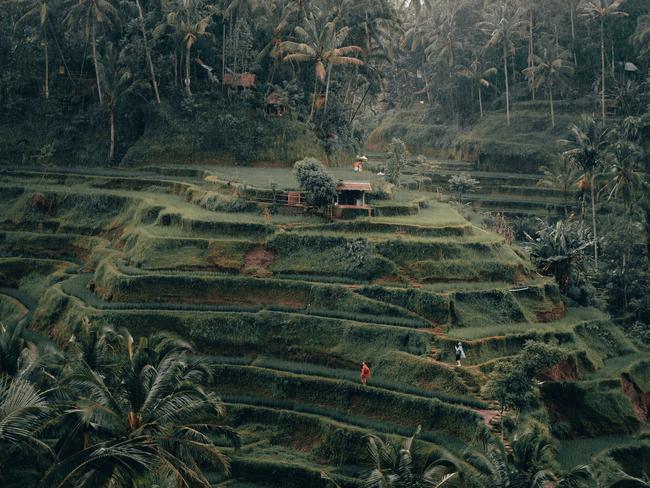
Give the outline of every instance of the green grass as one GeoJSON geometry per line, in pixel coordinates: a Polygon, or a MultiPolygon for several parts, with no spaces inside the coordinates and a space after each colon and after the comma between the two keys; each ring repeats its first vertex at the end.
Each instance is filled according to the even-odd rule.
{"type": "Polygon", "coordinates": [[[488,318],[484,325],[469,327],[453,328],[447,331],[450,338],[466,340],[474,340],[489,337],[535,332],[544,333],[558,331],[570,331],[575,324],[583,321],[600,320],[606,317],[603,313],[596,309],[590,308],[573,308],[568,310],[567,314],[560,320],[549,323],[537,323],[531,322],[516,324],[492,324],[488,318]]]}
{"type": "Polygon", "coordinates": [[[556,458],[560,461],[561,467],[565,470],[569,470],[581,464],[590,464],[592,456],[613,447],[626,445],[634,441],[634,437],[629,435],[611,435],[591,438],[573,439],[563,440],[559,442],[558,457],[556,458]]]}
{"type": "MultiPolygon", "coordinates": [[[[357,416],[347,413],[338,412],[331,409],[285,401],[266,399],[250,396],[220,394],[220,398],[227,403],[249,405],[277,410],[285,410],[320,416],[341,423],[381,433],[409,437],[413,435],[416,426],[409,427],[385,420],[378,421],[367,417],[357,416]]],[[[450,450],[460,452],[467,445],[457,437],[447,435],[443,432],[424,429],[418,439],[444,446],[450,450]]]]}
{"type": "MultiPolygon", "coordinates": [[[[265,195],[272,181],[290,189],[295,183],[291,169],[217,167],[219,175],[239,180],[236,193],[222,184],[203,185],[202,170],[193,168],[83,175],[63,171],[40,182],[35,174],[4,178],[0,190],[0,211],[7,219],[0,228],[0,251],[20,256],[75,255],[87,265],[84,274],[71,262],[0,258],[6,294],[0,288],[0,312],[15,318],[17,293],[33,311],[33,330],[61,340],[86,315],[94,325],[127,326],[136,337],[166,330],[197,344],[197,353],[212,356],[218,378],[213,388],[229,402],[230,414],[246,434],[245,448],[234,457],[240,476],[222,486],[264,483],[265,477],[291,476],[296,487],[309,485],[320,470],[343,463],[337,472],[343,481],[357,468],[349,464],[365,447],[363,436],[369,431],[396,437],[410,436],[419,422],[425,427],[422,440],[458,451],[484,425],[470,409],[487,406],[473,397],[493,365],[519,352],[528,338],[561,345],[581,375],[596,368],[584,380],[543,387],[550,414],[567,413],[552,420],[557,435],[595,435],[635,431],[638,427],[630,401],[620,391],[619,375],[625,373],[646,389],[647,365],[642,354],[595,309],[571,309],[563,319],[538,324],[536,315],[560,305],[556,286],[530,272],[530,264],[499,237],[471,225],[454,207],[434,200],[432,193],[401,189],[392,201],[375,201],[384,212],[418,211],[417,215],[368,217],[330,223],[319,217],[274,214],[269,224],[256,206],[237,198],[265,195]],[[259,246],[273,253],[273,263],[253,276],[244,271],[249,250],[259,246]],[[469,367],[459,370],[431,359],[432,355],[450,364],[455,341],[465,340],[469,367]],[[57,202],[57,212],[50,215],[35,211],[29,200],[38,191],[57,202]],[[364,389],[358,382],[359,361],[370,362],[374,375],[364,389]],[[444,326],[451,326],[446,337],[438,334],[444,326]],[[345,452],[345,461],[336,458],[335,453],[345,452]],[[578,408],[583,417],[571,415],[578,408]]],[[[519,212],[527,203],[553,200],[553,193],[539,190],[530,196],[536,176],[483,172],[484,190],[498,189],[499,195],[476,198],[511,205],[519,212]]],[[[428,181],[431,189],[457,169],[451,164],[436,175],[408,174],[408,179],[428,181]]],[[[563,444],[568,460],[598,448],[596,438],[592,445],[563,444]]],[[[342,168],[332,171],[341,178],[382,180],[342,168]]],[[[618,445],[618,435],[606,439],[618,445]]]]}
{"type": "MultiPolygon", "coordinates": [[[[212,362],[219,364],[248,365],[256,367],[306,375],[317,376],[348,381],[354,383],[359,383],[359,375],[357,371],[329,368],[309,363],[298,363],[269,358],[244,358],[223,357],[219,358],[212,358],[212,362]]],[[[436,398],[444,402],[477,408],[486,408],[486,403],[466,396],[453,395],[410,386],[404,383],[399,383],[385,379],[376,375],[368,380],[368,385],[387,390],[429,398],[436,398]]]]}

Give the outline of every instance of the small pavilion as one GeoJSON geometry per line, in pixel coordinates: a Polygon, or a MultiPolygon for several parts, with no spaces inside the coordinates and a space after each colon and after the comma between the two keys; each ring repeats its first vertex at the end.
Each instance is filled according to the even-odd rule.
{"type": "Polygon", "coordinates": [[[370,182],[356,181],[342,181],[336,186],[337,196],[335,205],[333,207],[333,217],[342,217],[344,209],[359,209],[368,211],[368,216],[372,216],[372,207],[366,204],[366,193],[373,191],[370,182]]]}

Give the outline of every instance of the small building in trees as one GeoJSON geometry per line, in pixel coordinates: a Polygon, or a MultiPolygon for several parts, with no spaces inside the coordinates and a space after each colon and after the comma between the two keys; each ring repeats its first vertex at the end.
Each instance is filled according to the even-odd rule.
{"type": "Polygon", "coordinates": [[[266,113],[269,115],[279,117],[283,116],[287,111],[289,104],[288,94],[280,90],[275,90],[267,96],[266,101],[266,113]]]}
{"type": "Polygon", "coordinates": [[[256,75],[252,73],[247,72],[243,73],[229,73],[224,75],[223,84],[227,86],[239,87],[246,88],[251,88],[255,86],[256,80],[256,75]]]}
{"type": "Polygon", "coordinates": [[[366,204],[366,193],[371,192],[372,188],[370,182],[356,181],[341,181],[336,188],[337,196],[336,201],[332,208],[332,217],[337,218],[341,218],[346,214],[355,213],[360,210],[368,213],[368,217],[372,215],[372,207],[366,204]]]}

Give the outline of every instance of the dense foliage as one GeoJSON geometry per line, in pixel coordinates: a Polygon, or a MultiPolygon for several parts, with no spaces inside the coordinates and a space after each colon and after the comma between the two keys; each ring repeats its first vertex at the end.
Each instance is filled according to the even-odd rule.
{"type": "Polygon", "coordinates": [[[357,148],[368,125],[359,122],[376,106],[405,107],[424,102],[437,119],[467,124],[491,110],[505,108],[509,125],[514,101],[545,99],[554,126],[558,104],[565,100],[591,107],[603,118],[612,114],[639,115],[645,110],[648,39],[647,6],[643,0],[524,1],[440,0],[420,2],[376,1],[205,0],[119,1],[4,0],[0,22],[0,60],[5,69],[0,80],[0,106],[6,118],[0,129],[3,139],[13,141],[1,150],[5,161],[100,163],[110,161],[134,163],[163,158],[209,160],[231,158],[243,163],[257,159],[296,160],[279,141],[306,151],[313,140],[320,140],[318,156],[331,156],[357,148]]]}
{"type": "Polygon", "coordinates": [[[336,198],[336,184],[333,178],[329,174],[324,166],[318,161],[312,158],[308,158],[297,162],[294,167],[296,177],[300,187],[306,194],[308,203],[318,208],[324,208],[333,203],[336,198]]]}
{"type": "Polygon", "coordinates": [[[3,360],[0,375],[0,464],[5,467],[0,474],[1,486],[134,486],[140,482],[193,486],[211,486],[206,476],[211,470],[229,472],[229,459],[215,443],[219,436],[238,446],[239,440],[235,431],[218,423],[225,410],[215,394],[204,389],[212,375],[207,362],[190,356],[191,350],[189,344],[170,336],[161,334],[142,339],[136,344],[128,331],[105,327],[94,327],[86,320],[61,349],[47,343],[35,344],[24,339],[24,328],[20,324],[4,328],[0,333],[0,354],[3,360]]]}

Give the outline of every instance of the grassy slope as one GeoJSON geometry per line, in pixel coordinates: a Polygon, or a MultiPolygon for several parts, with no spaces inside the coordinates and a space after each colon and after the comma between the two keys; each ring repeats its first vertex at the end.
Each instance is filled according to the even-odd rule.
{"type": "MultiPolygon", "coordinates": [[[[6,217],[0,251],[16,254],[11,268],[22,277],[9,284],[43,296],[34,318],[40,324],[57,323],[55,333],[68,338],[64,330],[85,315],[95,322],[129,326],[137,335],[163,329],[185,335],[224,364],[223,387],[236,411],[252,407],[272,409],[274,417],[267,422],[241,422],[250,448],[235,458],[241,473],[267,473],[277,470],[294,473],[304,486],[311,486],[325,454],[350,449],[351,436],[331,437],[332,422],[341,422],[346,433],[374,431],[407,436],[412,425],[401,418],[407,410],[410,418],[430,422],[442,411],[442,423],[426,424],[432,444],[454,445],[460,441],[438,436],[460,433],[464,409],[457,404],[469,401],[493,363],[515,353],[531,337],[559,343],[574,355],[585,354],[604,382],[576,383],[592,394],[584,407],[595,414],[599,403],[609,405],[610,423],[623,429],[635,428],[628,399],[609,385],[629,363],[616,361],[618,355],[636,361],[640,355],[616,334],[607,334],[606,317],[592,310],[573,310],[564,319],[546,324],[535,322],[536,311],[558,306],[544,279],[520,276],[529,290],[524,297],[509,289],[521,287],[512,275],[508,280],[469,272],[492,263],[525,271],[528,266],[497,237],[470,226],[452,207],[436,202],[411,217],[383,217],[330,224],[300,216],[274,215],[271,224],[258,212],[206,211],[195,196],[198,190],[175,185],[163,189],[155,181],[137,189],[109,189],[106,181],[97,189],[94,180],[65,179],[36,186],[39,177],[14,178],[6,177],[3,183],[19,189],[0,199],[0,210],[6,217]],[[120,294],[120,302],[102,300],[73,275],[77,272],[33,274],[20,252],[36,242],[44,252],[64,251],[87,263],[87,271],[96,271],[93,283],[120,294]],[[360,239],[371,243],[373,260],[381,258],[402,281],[389,281],[371,274],[367,284],[334,280],[355,270],[344,258],[347,242],[360,239]],[[260,246],[273,250],[275,261],[269,272],[298,265],[311,274],[290,280],[280,272],[265,277],[243,276],[249,250],[260,246]],[[76,222],[79,228],[102,237],[70,237],[78,246],[59,248],[63,234],[38,231],[38,223],[47,220],[55,231],[76,222]],[[460,337],[467,341],[473,367],[457,371],[449,367],[451,344],[460,337]],[[361,390],[355,380],[360,357],[372,362],[377,388],[361,390]],[[406,324],[414,317],[436,317],[448,336],[439,336],[406,324]],[[36,188],[57,203],[57,212],[47,216],[30,206],[36,188]],[[299,435],[287,439],[290,427],[304,421],[295,415],[277,416],[284,409],[316,416],[299,435]],[[299,310],[280,308],[274,303],[307,291],[311,309],[301,302],[299,310]],[[226,311],[219,300],[233,301],[232,287],[247,286],[246,303],[229,303],[226,311]],[[237,308],[271,301],[268,310],[237,308]],[[421,283],[436,270],[445,281],[421,283]],[[193,286],[195,303],[183,303],[183,296],[191,298],[193,286]],[[383,417],[368,406],[382,406],[383,417]],[[329,265],[331,282],[322,275],[329,265]],[[362,311],[359,307],[366,303],[375,308],[362,311]],[[217,300],[204,299],[214,292],[217,300]],[[448,310],[453,300],[455,316],[448,310]]],[[[271,171],[264,169],[238,173],[243,183],[265,185],[271,171]]],[[[420,196],[417,192],[400,192],[405,202],[420,196]]],[[[643,376],[643,368],[636,368],[632,376],[643,376]]],[[[289,182],[289,172],[275,172],[289,182]]],[[[342,461],[331,458],[326,462],[334,466],[342,461]]]]}
{"type": "Polygon", "coordinates": [[[413,154],[421,154],[442,159],[456,159],[477,162],[479,170],[533,173],[537,172],[540,165],[546,163],[561,150],[558,141],[566,136],[568,126],[573,122],[585,111],[585,107],[564,107],[560,104],[557,108],[556,130],[551,127],[547,105],[542,102],[520,102],[513,105],[511,128],[507,126],[504,112],[489,112],[473,126],[466,128],[459,128],[443,124],[436,124],[431,115],[422,108],[407,110],[392,110],[382,116],[378,126],[371,132],[366,146],[373,151],[381,151],[394,136],[404,140],[413,154]]]}

